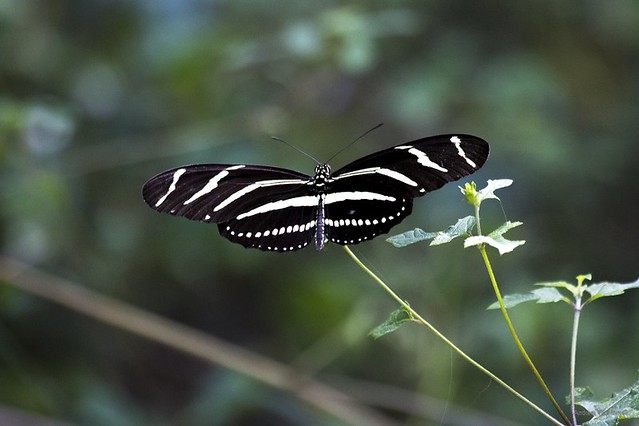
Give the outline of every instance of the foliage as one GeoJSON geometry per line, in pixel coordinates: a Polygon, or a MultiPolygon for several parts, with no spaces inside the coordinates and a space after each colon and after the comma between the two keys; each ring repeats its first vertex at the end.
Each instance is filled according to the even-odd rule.
{"type": "Polygon", "coordinates": [[[419,228],[386,238],[388,242],[399,248],[403,247],[425,240],[432,240],[430,245],[433,246],[447,243],[460,236],[469,236],[475,225],[475,218],[471,215],[458,220],[455,224],[442,231],[436,232],[425,232],[419,228]]]}
{"type": "Polygon", "coordinates": [[[594,396],[590,390],[583,388],[578,388],[578,395],[577,404],[584,408],[591,417],[587,422],[583,423],[584,426],[608,426],[620,424],[620,420],[639,418],[639,382],[636,382],[629,387],[613,394],[610,397],[600,401],[593,400],[594,396]]]}
{"type": "Polygon", "coordinates": [[[379,338],[386,334],[390,333],[398,329],[402,325],[407,322],[410,322],[414,320],[412,313],[408,310],[403,307],[392,312],[387,320],[372,330],[369,335],[375,339],[379,338]]]}
{"type": "MultiPolygon", "coordinates": [[[[625,293],[625,290],[639,287],[639,280],[631,283],[614,283],[606,282],[583,285],[583,281],[587,279],[591,279],[591,274],[586,275],[579,275],[577,278],[578,284],[574,285],[563,281],[543,283],[538,283],[534,285],[542,287],[534,290],[527,294],[514,294],[504,296],[504,304],[507,308],[511,308],[523,302],[534,301],[538,303],[552,303],[562,301],[567,303],[573,305],[574,301],[560,292],[562,288],[567,291],[575,298],[582,298],[585,292],[590,295],[581,303],[581,308],[595,300],[600,298],[620,295],[625,293]]],[[[499,307],[497,303],[493,303],[487,309],[498,309],[499,307]]]]}
{"type": "MultiPolygon", "coordinates": [[[[502,297],[484,246],[490,246],[498,250],[500,255],[511,252],[526,242],[508,240],[502,235],[506,232],[522,223],[508,221],[486,236],[481,234],[480,213],[482,202],[489,199],[500,200],[493,191],[511,186],[512,180],[500,181],[489,181],[484,189],[477,191],[475,183],[468,183],[461,189],[468,203],[475,207],[475,216],[459,219],[455,225],[449,227],[444,231],[427,233],[419,229],[388,238],[387,241],[399,248],[428,239],[432,239],[430,246],[445,244],[460,236],[465,236],[464,247],[477,247],[485,263],[497,300],[488,309],[501,309],[506,324],[523,357],[565,424],[577,425],[577,406],[585,407],[591,419],[585,424],[602,425],[617,425],[621,419],[639,418],[639,402],[636,385],[615,394],[610,398],[599,402],[593,401],[589,392],[582,388],[576,388],[575,383],[576,349],[581,310],[588,304],[602,297],[622,295],[626,290],[639,287],[639,279],[635,282],[624,284],[606,282],[588,285],[583,282],[593,279],[590,274],[577,276],[577,285],[561,281],[536,284],[542,287],[527,294],[515,294],[502,297]],[[543,303],[566,302],[574,308],[574,316],[570,362],[570,393],[569,402],[572,415],[571,419],[565,414],[555,399],[521,342],[506,310],[528,301],[543,303]],[[559,289],[567,291],[572,298],[563,295],[559,289]],[[478,235],[470,234],[476,226],[478,235]]],[[[375,276],[374,277],[391,296],[400,302],[402,308],[393,312],[387,320],[373,331],[372,335],[376,338],[396,330],[405,322],[419,320],[453,349],[473,365],[499,383],[514,395],[557,424],[563,424],[551,417],[545,412],[469,357],[414,311],[404,302],[384,283],[375,276]]]]}

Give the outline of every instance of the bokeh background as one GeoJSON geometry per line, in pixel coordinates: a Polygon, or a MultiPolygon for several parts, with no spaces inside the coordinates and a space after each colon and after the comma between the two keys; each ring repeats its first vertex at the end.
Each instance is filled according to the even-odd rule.
{"type": "MultiPolygon", "coordinates": [[[[0,5],[0,241],[3,258],[17,259],[45,272],[199,330],[273,360],[353,397],[356,402],[402,424],[545,424],[545,420],[467,364],[425,329],[410,325],[375,342],[366,335],[397,306],[338,246],[281,255],[245,249],[218,236],[217,228],[155,213],[144,204],[139,191],[147,178],[165,169],[195,162],[264,163],[312,173],[313,162],[269,137],[277,135],[320,159],[326,159],[380,121],[386,124],[332,160],[336,168],[368,153],[423,136],[453,132],[476,134],[491,142],[491,158],[473,179],[482,187],[487,179],[512,178],[515,184],[500,194],[504,211],[496,202],[483,207],[485,230],[509,219],[525,222],[510,235],[528,242],[509,256],[490,255],[503,293],[528,292],[535,281],[572,280],[576,274],[592,272],[595,281],[629,282],[637,279],[639,120],[639,4],[631,1],[400,1],[93,0],[1,0],[0,5]]],[[[78,425],[340,425],[345,421],[250,377],[141,338],[15,288],[4,272],[0,292],[0,410],[78,425]]],[[[479,253],[456,244],[431,249],[426,244],[398,250],[379,238],[356,247],[356,253],[438,328],[474,357],[551,413],[550,406],[517,353],[498,312],[484,310],[494,299],[479,253]]],[[[639,362],[639,293],[595,302],[583,312],[576,383],[604,397],[637,381],[639,362]]],[[[572,312],[566,304],[521,306],[511,314],[525,344],[560,403],[568,392],[568,357],[572,312]]],[[[415,202],[414,214],[393,231],[442,229],[471,212],[453,183],[415,202]]]]}

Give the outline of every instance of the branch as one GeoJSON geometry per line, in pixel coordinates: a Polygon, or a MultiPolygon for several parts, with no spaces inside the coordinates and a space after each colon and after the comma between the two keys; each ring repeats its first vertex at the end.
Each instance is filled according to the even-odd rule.
{"type": "Polygon", "coordinates": [[[396,425],[394,421],[366,407],[357,404],[346,395],[335,389],[322,383],[299,374],[285,365],[194,329],[111,298],[99,294],[72,282],[40,271],[26,264],[0,255],[0,280],[13,285],[22,290],[128,332],[218,365],[290,393],[309,404],[349,424],[358,425],[396,425]]]}

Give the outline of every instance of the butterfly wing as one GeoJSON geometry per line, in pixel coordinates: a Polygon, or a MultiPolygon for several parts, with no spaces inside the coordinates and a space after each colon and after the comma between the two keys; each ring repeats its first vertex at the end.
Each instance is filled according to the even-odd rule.
{"type": "Polygon", "coordinates": [[[483,139],[468,135],[440,135],[417,140],[380,151],[364,157],[349,164],[335,172],[331,180],[325,204],[326,235],[330,241],[340,244],[355,244],[387,232],[394,226],[401,222],[412,210],[412,199],[424,195],[441,187],[445,184],[473,173],[483,165],[489,155],[489,146],[483,139]]]}
{"type": "Polygon", "coordinates": [[[253,247],[265,250],[298,250],[313,240],[316,215],[319,198],[312,189],[311,178],[307,175],[286,169],[266,166],[244,165],[203,164],[182,167],[164,172],[150,179],[143,187],[143,198],[148,205],[157,211],[208,223],[216,223],[221,234],[228,239],[247,247],[253,247]],[[295,224],[290,226],[282,226],[283,223],[295,224]]]}
{"type": "Polygon", "coordinates": [[[488,144],[480,138],[468,135],[444,135],[420,139],[372,154],[350,163],[331,176],[327,166],[318,166],[315,178],[290,170],[266,166],[212,164],[187,166],[162,173],[149,180],[143,187],[143,199],[155,210],[199,221],[218,224],[219,231],[225,237],[244,246],[276,251],[293,251],[305,247],[314,237],[319,239],[318,250],[323,246],[324,239],[340,244],[355,244],[387,232],[412,212],[412,199],[441,187],[446,183],[471,174],[483,165],[489,154],[488,144]]]}

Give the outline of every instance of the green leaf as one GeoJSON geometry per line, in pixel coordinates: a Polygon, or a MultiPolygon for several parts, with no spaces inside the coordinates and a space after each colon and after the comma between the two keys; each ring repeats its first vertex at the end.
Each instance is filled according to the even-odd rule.
{"type": "Polygon", "coordinates": [[[601,401],[594,401],[588,392],[579,392],[578,397],[577,404],[585,409],[593,416],[590,420],[583,424],[583,426],[604,426],[618,425],[620,420],[624,419],[639,418],[639,380],[631,386],[619,392],[613,394],[611,397],[601,401]]]}
{"type": "Polygon", "coordinates": [[[470,234],[475,225],[475,218],[472,216],[467,216],[460,219],[453,225],[449,226],[446,230],[437,232],[426,232],[421,229],[417,228],[413,230],[387,238],[386,241],[392,244],[396,247],[404,247],[411,244],[425,240],[432,239],[431,246],[443,244],[449,242],[455,238],[470,234]]]}
{"type": "Polygon", "coordinates": [[[407,322],[413,321],[413,317],[410,311],[403,307],[399,309],[392,312],[387,320],[372,330],[368,335],[375,339],[379,338],[386,334],[393,332],[407,322]]]}
{"type": "MultiPolygon", "coordinates": [[[[588,303],[601,297],[613,296],[623,294],[626,289],[639,288],[639,278],[636,282],[624,284],[606,282],[588,285],[584,285],[576,286],[563,281],[537,283],[534,285],[542,287],[534,290],[527,294],[516,294],[504,296],[503,300],[506,308],[510,308],[524,302],[533,301],[537,303],[554,303],[560,301],[571,303],[570,299],[562,295],[559,289],[563,288],[572,293],[575,298],[580,298],[582,290],[591,294],[587,302],[588,303]]],[[[495,302],[486,309],[496,309],[500,306],[495,302]]],[[[588,276],[584,275],[577,278],[582,280],[588,278],[588,276]]]]}
{"type": "MultiPolygon", "coordinates": [[[[534,301],[537,303],[555,303],[561,301],[567,301],[566,298],[555,288],[545,287],[536,289],[526,294],[519,294],[507,295],[503,297],[504,306],[508,309],[524,302],[534,301]]],[[[495,302],[486,309],[498,309],[499,306],[498,302],[495,302]]]]}
{"type": "Polygon", "coordinates": [[[486,199],[499,199],[494,193],[497,189],[501,189],[512,185],[513,181],[514,180],[508,179],[489,180],[487,182],[487,186],[479,191],[477,197],[480,202],[486,199]]]}
{"type": "Polygon", "coordinates": [[[470,237],[465,240],[464,247],[477,246],[481,244],[487,244],[497,249],[501,255],[512,251],[517,247],[526,243],[523,240],[513,241],[507,239],[503,237],[503,234],[509,230],[518,226],[522,225],[522,222],[512,222],[508,221],[497,229],[486,236],[476,236],[470,237]]]}
{"type": "Polygon", "coordinates": [[[600,283],[592,284],[585,286],[585,291],[591,294],[590,301],[603,297],[614,296],[623,294],[625,290],[635,288],[639,288],[639,279],[634,282],[625,284],[605,282],[600,283]]]}
{"type": "MultiPolygon", "coordinates": [[[[575,387],[575,401],[579,402],[585,400],[594,399],[595,396],[592,390],[588,387],[575,387]]],[[[566,400],[567,404],[571,403],[570,402],[570,397],[568,396],[567,395],[566,400]]]]}
{"type": "Polygon", "coordinates": [[[558,288],[564,288],[571,292],[576,298],[579,294],[579,290],[578,287],[574,285],[564,281],[557,281],[555,282],[545,282],[537,283],[533,284],[536,286],[540,286],[558,288]]]}
{"type": "Polygon", "coordinates": [[[459,219],[455,224],[450,226],[444,231],[437,232],[433,240],[430,244],[432,246],[439,245],[447,243],[460,236],[470,235],[476,223],[476,219],[472,216],[466,216],[466,217],[459,219]]]}
{"type": "MultiPolygon", "coordinates": [[[[536,300],[536,298],[531,292],[526,294],[514,294],[503,296],[502,300],[506,309],[510,308],[522,303],[536,300]]],[[[499,304],[497,301],[489,305],[487,309],[491,310],[500,308],[499,304]]]]}
{"type": "Polygon", "coordinates": [[[386,241],[399,248],[407,246],[421,241],[435,238],[437,235],[437,233],[431,232],[426,232],[419,228],[392,236],[386,239],[386,241]]]}
{"type": "Polygon", "coordinates": [[[537,297],[537,303],[555,303],[561,301],[565,301],[566,299],[561,293],[560,291],[555,288],[544,287],[536,289],[531,292],[533,294],[537,297]]]}
{"type": "Polygon", "coordinates": [[[574,285],[564,281],[546,282],[537,283],[534,285],[539,286],[564,288],[572,293],[575,299],[581,298],[587,286],[583,285],[583,281],[592,279],[590,274],[586,274],[584,275],[579,275],[576,277],[577,285],[574,285]]]}

